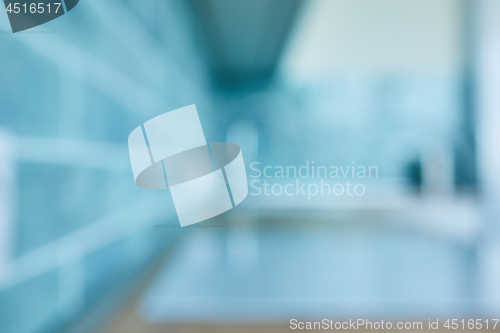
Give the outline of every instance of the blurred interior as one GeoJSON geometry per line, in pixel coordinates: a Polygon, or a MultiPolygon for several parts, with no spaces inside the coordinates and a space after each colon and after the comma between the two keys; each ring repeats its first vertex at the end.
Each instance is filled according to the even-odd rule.
{"type": "Polygon", "coordinates": [[[83,0],[70,14],[31,30],[12,35],[5,12],[0,10],[0,279],[0,332],[288,332],[290,320],[353,319],[413,320],[499,317],[500,297],[500,2],[496,0],[168,0],[83,0]],[[241,146],[250,182],[255,174],[251,166],[299,166],[310,164],[330,166],[377,166],[377,177],[362,180],[366,190],[363,195],[320,196],[252,195],[231,211],[191,227],[180,228],[169,191],[143,190],[134,184],[126,141],[131,130],[159,114],[195,103],[208,141],[229,141],[241,146]]]}

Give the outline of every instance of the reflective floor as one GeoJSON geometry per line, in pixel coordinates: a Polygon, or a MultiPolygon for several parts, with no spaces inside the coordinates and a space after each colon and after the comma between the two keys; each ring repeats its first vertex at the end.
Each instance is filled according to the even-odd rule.
{"type": "Polygon", "coordinates": [[[250,327],[272,332],[287,327],[290,319],[309,320],[352,318],[381,318],[385,319],[459,317],[471,312],[475,281],[469,272],[474,262],[470,249],[458,243],[445,241],[413,230],[393,227],[368,214],[354,221],[328,221],[303,223],[291,220],[261,220],[253,224],[225,223],[202,228],[192,228],[151,282],[128,309],[128,313],[116,322],[111,329],[129,330],[138,326],[151,329],[165,327],[196,330],[217,332],[236,327],[241,332],[250,327]]]}

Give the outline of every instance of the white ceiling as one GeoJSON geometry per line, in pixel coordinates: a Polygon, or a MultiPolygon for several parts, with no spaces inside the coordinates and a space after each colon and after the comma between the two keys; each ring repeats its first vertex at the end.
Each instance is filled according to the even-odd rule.
{"type": "Polygon", "coordinates": [[[285,73],[302,78],[308,78],[346,72],[379,73],[418,73],[445,74],[456,73],[463,63],[463,40],[464,0],[456,0],[309,0],[301,11],[287,47],[281,67],[285,73]]]}

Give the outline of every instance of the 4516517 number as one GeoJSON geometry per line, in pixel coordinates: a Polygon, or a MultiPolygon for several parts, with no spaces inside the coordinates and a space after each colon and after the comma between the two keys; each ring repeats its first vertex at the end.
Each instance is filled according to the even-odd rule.
{"type": "Polygon", "coordinates": [[[16,3],[12,4],[10,2],[6,9],[9,14],[14,13],[14,14],[23,13],[27,14],[28,13],[34,14],[36,13],[40,14],[47,13],[55,13],[57,14],[61,7],[62,3],[54,3],[53,6],[49,3],[45,4],[46,3],[36,3],[26,4],[16,3]]]}

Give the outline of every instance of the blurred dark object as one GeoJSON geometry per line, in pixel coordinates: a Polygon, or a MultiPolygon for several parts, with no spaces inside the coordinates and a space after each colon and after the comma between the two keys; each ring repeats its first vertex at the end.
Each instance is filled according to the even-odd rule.
{"type": "Polygon", "coordinates": [[[411,187],[413,189],[420,193],[422,189],[422,168],[421,164],[419,160],[415,160],[408,165],[406,173],[411,187]]]}

